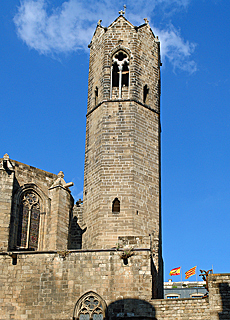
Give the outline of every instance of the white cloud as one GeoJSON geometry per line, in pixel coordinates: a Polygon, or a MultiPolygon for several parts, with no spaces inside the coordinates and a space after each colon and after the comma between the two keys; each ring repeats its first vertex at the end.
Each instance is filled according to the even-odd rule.
{"type": "Polygon", "coordinates": [[[196,45],[183,40],[178,30],[177,30],[171,25],[165,30],[159,30],[155,28],[155,30],[159,37],[161,43],[161,47],[162,57],[163,63],[167,58],[173,66],[174,70],[179,69],[192,73],[196,71],[197,69],[196,63],[190,58],[195,49],[196,45]]]}
{"type": "MultiPolygon", "coordinates": [[[[13,18],[17,29],[18,36],[30,47],[42,54],[51,55],[62,53],[68,53],[79,50],[87,50],[87,45],[90,41],[95,28],[97,20],[103,18],[103,25],[108,25],[118,16],[117,8],[122,8],[123,4],[121,0],[117,1],[105,0],[88,0],[87,3],[82,0],[66,0],[60,7],[50,8],[48,0],[21,0],[17,15],[13,18]]],[[[179,33],[172,25],[165,30],[161,30],[154,28],[154,33],[159,36],[161,43],[161,52],[163,60],[168,59],[173,65],[173,67],[192,72],[196,70],[195,63],[190,59],[195,46],[187,41],[182,39],[179,33]]],[[[130,3],[128,17],[131,22],[139,24],[143,22],[142,18],[147,16],[150,17],[156,6],[160,5],[171,10],[175,10],[175,8],[185,8],[188,4],[190,0],[150,0],[148,1],[141,0],[130,3]]]]}
{"type": "Polygon", "coordinates": [[[95,23],[91,25],[89,24],[94,20],[87,17],[86,12],[81,3],[72,0],[67,2],[64,2],[62,6],[48,14],[48,4],[43,0],[33,1],[35,0],[27,0],[21,2],[18,13],[15,17],[14,20],[17,30],[19,36],[29,47],[33,48],[43,54],[55,53],[75,51],[87,47],[87,44],[93,32],[95,23]],[[85,22],[88,27],[84,28],[84,22],[85,22]]]}

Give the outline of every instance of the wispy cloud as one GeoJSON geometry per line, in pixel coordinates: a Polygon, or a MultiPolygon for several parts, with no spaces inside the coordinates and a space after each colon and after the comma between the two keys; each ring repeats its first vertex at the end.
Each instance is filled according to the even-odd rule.
{"type": "MultiPolygon", "coordinates": [[[[21,2],[14,20],[17,30],[18,36],[30,47],[42,54],[50,55],[56,55],[62,53],[68,53],[79,50],[86,50],[95,29],[95,25],[98,19],[103,19],[103,25],[108,25],[118,16],[117,8],[122,8],[123,3],[121,0],[117,1],[101,0],[88,0],[87,3],[82,0],[70,0],[63,2],[61,6],[57,7],[50,7],[50,3],[46,0],[21,0],[21,2]]],[[[182,39],[179,32],[172,25],[163,31],[153,27],[155,34],[159,36],[161,43],[161,50],[162,58],[170,61],[175,69],[177,68],[191,72],[196,70],[195,62],[191,60],[191,55],[195,47],[194,45],[182,39]]],[[[150,18],[155,8],[160,5],[168,9],[173,10],[187,7],[189,0],[148,0],[150,1],[139,0],[130,4],[128,18],[131,22],[139,24],[143,22],[142,18],[146,16],[150,18]]]]}
{"type": "Polygon", "coordinates": [[[179,69],[192,73],[197,70],[197,66],[195,62],[190,58],[195,49],[196,45],[193,43],[189,43],[189,41],[184,41],[180,34],[180,32],[170,25],[164,30],[158,30],[156,27],[155,30],[159,37],[161,44],[161,50],[163,53],[162,55],[163,63],[167,58],[173,66],[174,70],[179,69]]]}

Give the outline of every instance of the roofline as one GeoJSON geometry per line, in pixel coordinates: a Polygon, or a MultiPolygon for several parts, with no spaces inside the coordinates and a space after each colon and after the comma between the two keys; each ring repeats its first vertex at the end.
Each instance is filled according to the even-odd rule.
{"type": "Polygon", "coordinates": [[[122,15],[120,15],[107,27],[110,28],[121,16],[124,20],[125,18],[125,21],[129,23],[134,29],[136,27],[128,20],[122,15]]]}
{"type": "Polygon", "coordinates": [[[156,42],[160,43],[160,42],[157,35],[156,37],[148,23],[144,23],[139,26],[135,26],[128,20],[123,15],[119,15],[108,27],[104,27],[100,25],[102,24],[97,24],[97,26],[92,37],[91,41],[88,46],[90,49],[92,42],[92,41],[98,28],[100,28],[104,30],[104,32],[105,32],[114,25],[117,21],[119,19],[122,17],[129,25],[137,31],[138,31],[138,29],[148,26],[153,36],[156,40],[156,42]]]}
{"type": "MultiPolygon", "coordinates": [[[[41,169],[38,168],[24,163],[11,159],[8,159],[14,164],[13,171],[15,170],[15,164],[19,166],[20,165],[22,165],[30,168],[36,170],[52,175],[55,177],[58,177],[58,175],[45,170],[41,169]]],[[[4,158],[0,158],[0,161],[4,160],[2,159],[4,158]]]]}

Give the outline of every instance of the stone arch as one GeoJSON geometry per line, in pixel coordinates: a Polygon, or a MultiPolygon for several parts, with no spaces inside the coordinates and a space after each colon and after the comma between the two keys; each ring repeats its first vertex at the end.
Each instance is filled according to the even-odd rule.
{"type": "Polygon", "coordinates": [[[125,99],[129,98],[130,76],[130,64],[131,54],[130,50],[122,46],[119,46],[112,51],[110,55],[111,70],[110,91],[110,98],[113,99],[125,99]]]}
{"type": "Polygon", "coordinates": [[[101,296],[96,293],[92,291],[89,291],[81,296],[78,300],[75,306],[73,314],[73,320],[102,320],[106,319],[107,311],[107,307],[106,303],[102,298],[101,296]]]}
{"type": "Polygon", "coordinates": [[[22,194],[29,190],[33,191],[38,194],[38,195],[42,200],[44,204],[45,204],[48,197],[42,190],[42,189],[35,184],[33,183],[29,183],[25,184],[17,190],[13,197],[15,198],[13,199],[14,203],[18,203],[19,199],[20,199],[22,194]]]}
{"type": "Polygon", "coordinates": [[[120,45],[119,45],[110,52],[110,57],[111,63],[112,65],[112,57],[119,51],[123,51],[128,55],[130,60],[134,57],[133,56],[130,49],[124,46],[120,45]]]}
{"type": "Polygon", "coordinates": [[[49,201],[48,197],[35,183],[28,183],[30,184],[25,184],[17,190],[13,197],[13,206],[12,210],[10,227],[9,248],[12,249],[42,250],[43,246],[44,238],[45,213],[48,213],[49,201]]]}

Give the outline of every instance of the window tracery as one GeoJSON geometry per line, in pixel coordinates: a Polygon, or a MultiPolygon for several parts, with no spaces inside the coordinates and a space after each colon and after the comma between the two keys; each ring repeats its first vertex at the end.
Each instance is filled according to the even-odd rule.
{"type": "Polygon", "coordinates": [[[32,191],[28,191],[26,194],[25,192],[21,198],[19,209],[19,218],[18,222],[17,243],[17,247],[22,248],[37,250],[38,246],[39,227],[40,217],[40,203],[38,195],[32,191]]]}
{"type": "Polygon", "coordinates": [[[105,318],[105,314],[106,308],[105,303],[100,296],[92,292],[89,292],[89,293],[85,295],[81,298],[79,300],[75,307],[74,315],[74,319],[85,320],[102,320],[105,318]]]}
{"type": "Polygon", "coordinates": [[[112,59],[111,74],[111,100],[114,96],[114,98],[120,98],[118,99],[125,98],[129,98],[127,97],[129,96],[124,97],[125,93],[128,95],[129,79],[129,58],[127,54],[123,51],[117,51],[119,52],[115,53],[112,59]]]}

